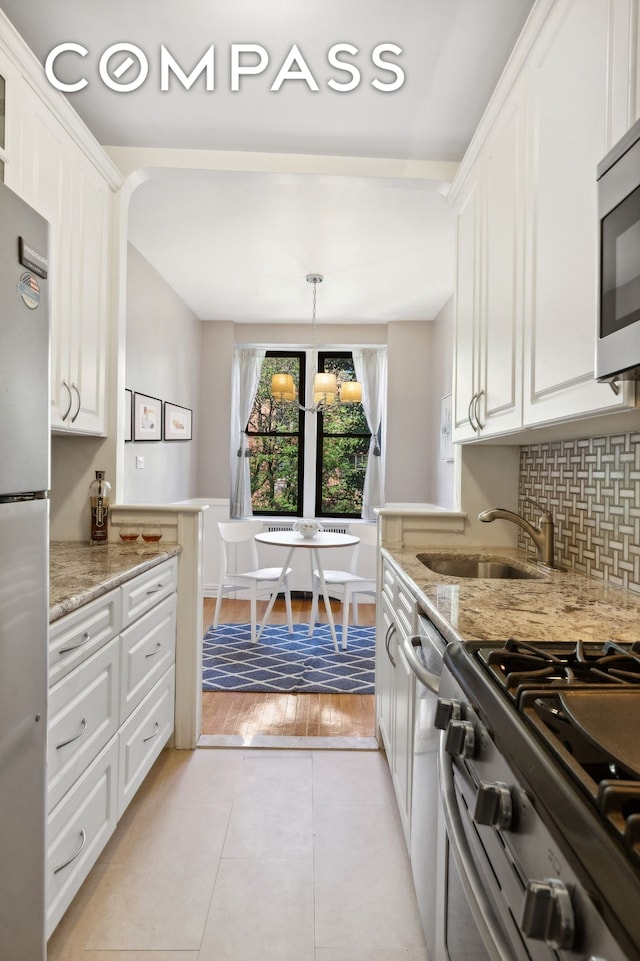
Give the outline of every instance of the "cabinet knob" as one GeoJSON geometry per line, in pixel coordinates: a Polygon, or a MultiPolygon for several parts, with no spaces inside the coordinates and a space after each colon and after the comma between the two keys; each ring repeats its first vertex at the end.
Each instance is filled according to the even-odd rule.
{"type": "Polygon", "coordinates": [[[511,793],[507,783],[497,781],[495,782],[481,782],[477,793],[473,815],[473,819],[476,823],[486,825],[505,830],[509,828],[512,820],[513,808],[511,793]]]}
{"type": "Polygon", "coordinates": [[[475,749],[475,732],[473,724],[469,721],[457,720],[451,720],[446,728],[445,739],[445,750],[453,756],[468,758],[472,757],[475,749]]]}
{"type": "Polygon", "coordinates": [[[441,730],[445,730],[451,720],[457,720],[461,718],[461,704],[457,700],[441,698],[437,703],[434,721],[435,728],[441,730]]]}
{"type": "Polygon", "coordinates": [[[564,884],[559,879],[546,879],[542,881],[529,881],[526,888],[522,914],[521,927],[526,936],[534,940],[544,941],[551,949],[569,949],[573,946],[575,931],[574,913],[569,892],[564,884]]]}

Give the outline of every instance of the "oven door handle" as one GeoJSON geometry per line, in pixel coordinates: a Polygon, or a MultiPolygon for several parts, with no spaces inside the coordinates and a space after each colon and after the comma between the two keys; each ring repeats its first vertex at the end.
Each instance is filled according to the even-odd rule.
{"type": "Polygon", "coordinates": [[[495,911],[485,890],[485,884],[475,864],[465,832],[456,797],[452,760],[445,750],[445,732],[441,733],[439,753],[440,796],[451,850],[455,859],[466,896],[473,916],[483,941],[492,961],[513,961],[514,951],[498,924],[491,924],[491,919],[495,917],[495,911]]]}
{"type": "Polygon", "coordinates": [[[411,670],[421,683],[429,690],[437,695],[439,692],[440,678],[425,668],[416,655],[415,648],[422,646],[422,639],[420,635],[415,635],[408,637],[404,636],[401,643],[402,649],[411,670]]]}

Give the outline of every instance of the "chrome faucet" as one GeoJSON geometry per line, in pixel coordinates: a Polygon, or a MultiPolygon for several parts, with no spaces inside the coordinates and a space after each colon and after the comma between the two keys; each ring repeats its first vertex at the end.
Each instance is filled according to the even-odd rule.
{"type": "Polygon", "coordinates": [[[542,514],[539,523],[536,527],[520,515],[512,511],[501,508],[488,509],[479,513],[478,518],[481,522],[491,522],[496,519],[505,519],[517,525],[530,535],[536,548],[538,563],[550,568],[554,568],[554,525],[552,513],[530,498],[524,499],[534,505],[542,514]]]}

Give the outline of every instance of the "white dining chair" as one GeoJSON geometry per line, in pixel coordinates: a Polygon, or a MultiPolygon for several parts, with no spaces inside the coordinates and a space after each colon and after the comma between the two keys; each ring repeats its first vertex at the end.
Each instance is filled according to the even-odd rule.
{"type": "MultiPolygon", "coordinates": [[[[357,573],[360,560],[365,553],[371,555],[369,567],[375,571],[375,554],[377,546],[377,525],[363,524],[349,525],[349,532],[360,539],[353,552],[349,570],[323,570],[327,592],[330,597],[341,600],[343,609],[341,643],[342,650],[347,650],[350,607],[353,609],[353,624],[358,625],[358,596],[376,597],[376,579],[363,576],[357,573]]],[[[318,600],[321,588],[318,570],[313,570],[312,601],[309,625],[309,636],[313,635],[318,612],[318,600]]]]}
{"type": "MultiPolygon", "coordinates": [[[[258,598],[271,598],[278,585],[282,574],[282,567],[272,567],[260,568],[255,536],[263,531],[263,523],[259,520],[218,522],[221,545],[221,571],[214,618],[214,630],[218,629],[223,594],[245,590],[249,591],[251,619],[251,643],[257,643],[257,627],[256,604],[258,598]]],[[[293,622],[291,600],[288,578],[292,568],[287,568],[281,587],[284,593],[289,633],[293,633],[293,622]]]]}

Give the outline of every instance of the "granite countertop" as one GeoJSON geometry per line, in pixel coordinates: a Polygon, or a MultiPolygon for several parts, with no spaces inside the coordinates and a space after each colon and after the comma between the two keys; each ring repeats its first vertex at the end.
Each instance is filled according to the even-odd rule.
{"type": "Polygon", "coordinates": [[[50,618],[51,622],[115,588],[146,570],[179,553],[181,549],[180,545],[169,544],[153,548],[144,544],[128,546],[117,543],[102,545],[90,545],[86,542],[50,542],[50,618]]]}
{"type": "Polygon", "coordinates": [[[511,637],[521,640],[640,640],[640,595],[604,583],[576,572],[551,571],[536,579],[486,579],[460,578],[437,574],[426,567],[416,558],[419,553],[442,556],[489,557],[496,560],[502,559],[533,573],[541,573],[531,555],[522,550],[493,548],[483,549],[407,548],[401,549],[384,549],[386,553],[412,582],[427,612],[448,640],[503,639],[511,637]]]}

